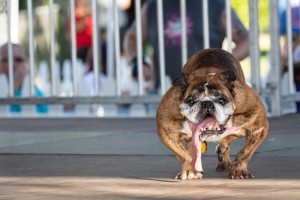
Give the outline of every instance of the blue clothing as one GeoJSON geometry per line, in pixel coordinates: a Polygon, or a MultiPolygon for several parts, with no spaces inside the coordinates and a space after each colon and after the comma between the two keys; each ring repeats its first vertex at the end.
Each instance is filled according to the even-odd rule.
{"type": "MultiPolygon", "coordinates": [[[[40,105],[36,105],[36,111],[39,113],[44,113],[48,112],[48,105],[44,104],[38,104],[40,105]]],[[[22,110],[22,109],[21,105],[15,104],[14,104],[10,106],[10,111],[15,113],[23,111],[22,110]]],[[[36,87],[35,88],[35,95],[38,97],[43,97],[43,93],[36,87]]],[[[22,91],[20,87],[15,93],[15,97],[21,97],[22,95],[22,91]]]]}
{"type": "MultiPolygon", "coordinates": [[[[291,21],[292,33],[295,34],[299,34],[300,32],[300,7],[292,7],[291,10],[291,21]]],[[[286,28],[287,28],[286,25],[287,24],[286,22],[287,18],[286,7],[283,7],[280,14],[280,32],[283,36],[284,35],[287,33],[286,28]]]]}

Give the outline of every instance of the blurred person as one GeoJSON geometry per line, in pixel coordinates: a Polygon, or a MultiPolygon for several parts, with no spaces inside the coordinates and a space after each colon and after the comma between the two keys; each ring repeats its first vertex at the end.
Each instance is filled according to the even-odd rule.
{"type": "MultiPolygon", "coordinates": [[[[15,97],[21,97],[22,95],[22,87],[23,81],[25,77],[29,72],[28,66],[27,66],[25,53],[23,49],[20,45],[12,43],[12,47],[13,67],[14,89],[14,93],[15,97]]],[[[0,74],[5,74],[8,78],[9,76],[8,51],[8,44],[6,43],[0,47],[0,74]]],[[[48,111],[48,106],[46,105],[37,105],[36,108],[37,112],[44,113],[48,111]]],[[[21,112],[21,109],[22,111],[21,105],[11,105],[10,107],[10,111],[13,112],[21,112]]],[[[42,97],[43,93],[36,87],[35,88],[35,95],[38,97],[42,97]]]]}
{"type": "MultiPolygon", "coordinates": [[[[163,7],[164,41],[166,74],[173,80],[180,74],[182,66],[181,61],[181,25],[179,0],[163,0],[163,7]]],[[[159,61],[158,40],[156,0],[148,0],[143,4],[142,11],[142,38],[143,44],[148,42],[153,46],[154,52],[154,79],[155,83],[154,87],[156,91],[160,86],[159,73],[159,61]]],[[[198,51],[204,49],[203,33],[204,35],[202,15],[202,1],[190,0],[186,0],[186,22],[188,57],[189,57],[198,51]]],[[[226,15],[225,0],[215,0],[213,1],[208,1],[209,7],[209,14],[210,46],[212,48],[221,48],[224,39],[226,35],[226,15]]],[[[232,54],[240,61],[249,55],[249,43],[248,32],[237,16],[233,9],[232,11],[232,39],[235,44],[232,54]]],[[[128,61],[132,63],[136,58],[136,22],[134,21],[126,34],[123,43],[126,57],[128,61]]]]}
{"type": "MultiPolygon", "coordinates": [[[[84,77],[86,81],[89,91],[90,95],[94,95],[95,91],[94,84],[94,67],[93,56],[93,52],[92,48],[90,48],[87,54],[87,56],[85,64],[85,68],[84,77]]],[[[99,93],[102,94],[104,89],[106,78],[107,78],[105,73],[106,71],[106,53],[103,48],[102,50],[102,60],[101,58],[102,71],[99,71],[99,93]]],[[[106,47],[102,47],[104,48],[106,47]]]]}
{"type": "MultiPolygon", "coordinates": [[[[75,13],[76,33],[76,39],[77,57],[83,61],[81,62],[85,62],[88,51],[91,48],[92,44],[92,34],[93,30],[92,25],[92,14],[91,5],[85,0],[76,0],[75,3],[75,13]]],[[[71,29],[70,20],[70,16],[67,21],[69,35],[69,39],[71,38],[70,33],[71,29]]]]}
{"type": "MultiPolygon", "coordinates": [[[[299,33],[294,33],[292,37],[292,57],[294,72],[294,77],[295,87],[296,91],[300,91],[300,37],[299,33]]],[[[282,73],[284,74],[288,72],[288,63],[287,65],[288,60],[287,43],[285,43],[283,48],[282,51],[282,64],[283,62],[282,73]]],[[[300,102],[298,101],[296,101],[296,112],[300,113],[300,102]]]]}
{"type": "MultiPolygon", "coordinates": [[[[149,57],[144,57],[142,58],[143,70],[143,79],[144,77],[143,83],[143,87],[145,92],[147,92],[153,89],[153,76],[152,72],[153,70],[153,66],[151,61],[149,57]]],[[[138,82],[138,69],[137,58],[135,58],[131,63],[131,75],[134,82],[138,82]]]]}
{"type": "MultiPolygon", "coordinates": [[[[120,65],[124,68],[127,67],[127,69],[123,70],[121,77],[121,95],[124,96],[137,96],[139,92],[138,74],[137,61],[135,59],[131,66],[129,66],[129,69],[125,58],[122,55],[121,63],[124,63],[120,65]]],[[[142,63],[143,67],[143,77],[142,84],[143,90],[146,95],[150,95],[152,90],[153,90],[153,83],[152,72],[153,66],[151,61],[149,57],[143,57],[142,63]]],[[[119,114],[129,114],[131,106],[131,104],[118,104],[118,108],[119,114]]],[[[148,115],[150,112],[149,104],[145,104],[145,110],[148,115]]]]}

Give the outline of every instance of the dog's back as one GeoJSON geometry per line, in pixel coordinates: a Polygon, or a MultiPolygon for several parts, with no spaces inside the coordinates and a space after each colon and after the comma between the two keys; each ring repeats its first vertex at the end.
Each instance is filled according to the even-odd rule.
{"type": "Polygon", "coordinates": [[[231,70],[237,75],[235,76],[239,78],[239,81],[245,82],[245,77],[240,64],[236,58],[233,55],[226,51],[218,48],[212,48],[210,49],[206,49],[198,52],[192,56],[184,66],[182,70],[183,73],[191,73],[199,68],[208,67],[214,66],[224,70],[231,70]]]}

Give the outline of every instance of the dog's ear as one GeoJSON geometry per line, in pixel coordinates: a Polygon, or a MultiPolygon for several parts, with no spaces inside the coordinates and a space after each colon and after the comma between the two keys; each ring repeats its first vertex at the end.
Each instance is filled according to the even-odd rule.
{"type": "Polygon", "coordinates": [[[222,72],[219,76],[221,80],[223,80],[226,86],[233,96],[235,94],[234,91],[234,83],[233,83],[237,78],[236,73],[232,70],[227,70],[229,71],[222,72]]]}
{"type": "Polygon", "coordinates": [[[229,70],[224,72],[223,72],[219,74],[220,79],[227,82],[228,81],[234,81],[238,78],[237,77],[234,71],[233,70],[229,70]]]}
{"type": "Polygon", "coordinates": [[[181,73],[180,75],[173,80],[172,85],[175,86],[180,86],[181,90],[184,91],[185,91],[188,85],[187,78],[188,80],[188,74],[184,73],[181,73]]]}

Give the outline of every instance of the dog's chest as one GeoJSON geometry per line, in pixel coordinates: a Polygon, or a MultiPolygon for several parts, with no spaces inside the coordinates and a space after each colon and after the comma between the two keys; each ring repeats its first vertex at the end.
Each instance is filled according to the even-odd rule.
{"type": "Polygon", "coordinates": [[[185,134],[189,137],[192,137],[192,129],[190,123],[186,120],[184,121],[183,121],[181,130],[180,131],[180,132],[185,134]]]}

